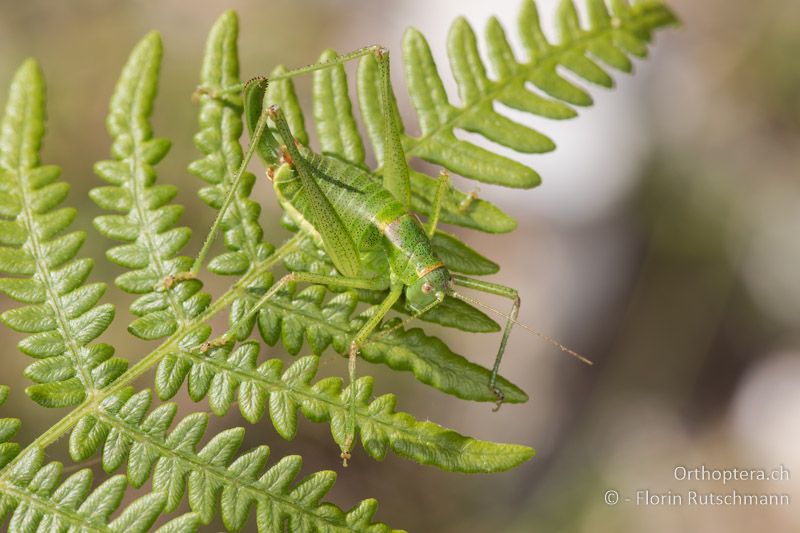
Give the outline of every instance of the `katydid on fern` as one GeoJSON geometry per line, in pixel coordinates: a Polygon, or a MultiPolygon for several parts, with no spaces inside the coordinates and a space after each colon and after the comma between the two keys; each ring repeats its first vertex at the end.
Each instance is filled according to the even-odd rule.
{"type": "MultiPolygon", "coordinates": [[[[534,0],[525,0],[518,23],[527,59],[517,60],[496,18],[487,25],[487,53],[494,75],[487,74],[472,27],[462,18],[452,26],[447,45],[462,104],[451,104],[424,36],[410,28],[402,42],[408,92],[419,119],[419,136],[404,130],[390,84],[387,52],[374,46],[341,56],[327,50],[318,63],[290,72],[278,66],[269,76],[240,84],[236,13],[223,14],[210,32],[202,69],[196,144],[202,155],[188,169],[209,184],[198,195],[219,213],[196,259],[180,254],[192,235],[190,228],[177,225],[183,207],[173,202],[177,188],[159,182],[155,167],[167,154],[171,141],[156,136],[151,123],[162,56],[161,38],[151,32],[134,48],[114,90],[106,123],[112,140],[111,157],[96,164],[96,173],[109,184],[89,192],[95,203],[107,212],[93,220],[99,233],[123,243],[107,250],[107,258],[127,270],[114,281],[120,290],[135,295],[128,330],[139,339],[160,342],[130,366],[108,344],[93,342],[113,323],[115,306],[100,302],[106,285],[87,282],[92,259],[76,257],[86,234],[68,230],[77,211],[60,206],[68,189],[54,166],[42,164],[39,153],[45,130],[45,84],[36,61],[26,60],[14,76],[0,130],[0,292],[22,304],[0,314],[0,321],[27,335],[18,346],[36,359],[25,371],[30,399],[45,407],[71,407],[64,417],[25,446],[10,441],[22,422],[0,417],[0,526],[7,515],[9,532],[73,530],[145,532],[160,518],[187,503],[192,511],[169,520],[156,533],[193,532],[219,515],[226,531],[242,531],[254,513],[258,531],[390,531],[374,518],[377,501],[368,498],[347,511],[321,500],[335,481],[335,472],[319,471],[300,479],[301,457],[292,454],[268,466],[269,448],[264,444],[243,452],[244,430],[233,426],[217,432],[200,410],[176,419],[178,405],[168,401],[185,385],[194,403],[206,399],[211,412],[222,417],[235,405],[250,424],[267,415],[278,434],[289,441],[298,434],[298,419],[327,424],[346,461],[358,436],[366,453],[376,461],[394,455],[451,472],[494,473],[515,468],[535,455],[529,446],[478,440],[397,409],[398,397],[390,393],[376,395],[370,375],[355,379],[355,357],[411,373],[422,383],[464,400],[525,402],[528,395],[496,372],[519,305],[516,290],[467,277],[494,274],[499,266],[437,228],[439,221],[491,233],[511,232],[516,222],[488,201],[450,186],[447,171],[476,181],[525,189],[540,183],[535,170],[455,136],[455,129],[472,132],[519,152],[536,153],[554,149],[549,138],[493,110],[495,102],[548,118],[571,118],[576,106],[591,104],[590,95],[557,72],[562,66],[588,82],[609,86],[613,81],[596,60],[623,71],[631,70],[630,56],[644,56],[653,31],[675,20],[661,0],[585,0],[589,23],[582,25],[572,0],[562,0],[558,12],[559,42],[550,42],[542,34],[534,0]],[[466,360],[437,338],[385,319],[390,309],[461,331],[494,332],[502,328],[471,305],[489,307],[454,291],[455,285],[506,297],[513,301],[493,370],[466,360]],[[265,162],[278,200],[297,235],[276,247],[263,238],[258,201],[250,195],[255,177],[244,170],[256,152],[265,162]],[[291,79],[314,71],[313,109],[320,149],[312,152],[291,79]],[[106,481],[93,489],[91,469],[84,468],[62,479],[62,463],[45,461],[50,446],[69,434],[69,456],[76,466],[99,455],[106,481]],[[368,169],[347,86],[344,62],[359,58],[357,99],[378,166],[368,169]],[[318,377],[321,353],[328,347],[351,358],[349,387],[339,377],[318,377]],[[277,357],[263,357],[251,333],[256,324],[263,341],[297,355],[307,340],[312,352],[286,365],[277,357]],[[213,274],[240,276],[214,298],[198,275],[203,265],[213,274]],[[112,517],[128,485],[139,490],[149,479],[153,488],[112,517]],[[410,168],[410,158],[445,167],[438,181],[410,168]],[[211,320],[229,308],[229,328],[213,341],[211,320]],[[216,233],[223,232],[227,251],[205,263],[216,233]],[[243,112],[253,140],[244,154],[240,142],[243,112]],[[155,391],[133,384],[152,369],[155,391]],[[291,273],[274,284],[274,271],[282,264],[291,273]],[[291,280],[316,284],[296,292],[291,280]],[[328,288],[348,289],[325,301],[328,288]],[[530,82],[547,97],[525,89],[530,82]],[[354,315],[359,302],[371,307],[354,315]],[[424,226],[412,212],[427,216],[424,226]]],[[[0,385],[0,406],[9,390],[0,385]]]]}
{"type": "MultiPolygon", "coordinates": [[[[510,287],[451,273],[436,253],[430,241],[436,231],[445,192],[449,185],[447,171],[441,172],[431,215],[425,227],[411,211],[409,171],[402,145],[389,74],[389,51],[379,46],[373,46],[280,76],[286,78],[313,70],[328,68],[354,58],[372,56],[378,65],[381,109],[384,125],[384,161],[382,182],[358,167],[335,157],[315,153],[295,138],[280,107],[272,102],[268,90],[269,78],[253,78],[243,86],[243,100],[251,136],[250,145],[230,191],[235,190],[253,154],[257,153],[267,166],[267,172],[281,206],[292,221],[327,253],[339,275],[333,276],[302,272],[290,272],[272,286],[252,309],[253,314],[289,282],[301,282],[354,289],[388,291],[372,316],[352,337],[350,342],[348,372],[351,385],[356,379],[356,361],[360,349],[403,295],[412,321],[439,305],[449,296],[492,310],[507,320],[487,385],[496,398],[496,412],[506,396],[496,383],[499,367],[520,306],[519,291],[510,287]],[[510,314],[506,315],[455,291],[456,285],[509,299],[513,302],[510,314]],[[270,121],[278,135],[277,140],[269,126],[270,121]]],[[[355,434],[355,398],[351,397],[347,439],[342,447],[342,458],[346,467],[355,434]]],[[[588,364],[586,359],[547,336],[522,326],[588,364]]],[[[216,219],[223,217],[231,198],[229,194],[216,219]]],[[[201,258],[213,238],[213,230],[201,254],[201,258]]]]}

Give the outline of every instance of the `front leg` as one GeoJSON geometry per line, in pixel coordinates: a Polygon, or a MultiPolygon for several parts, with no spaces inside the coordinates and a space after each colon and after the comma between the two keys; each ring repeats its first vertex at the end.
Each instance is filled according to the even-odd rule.
{"type": "MultiPolygon", "coordinates": [[[[493,411],[497,411],[505,400],[505,396],[501,389],[496,385],[497,378],[501,361],[504,354],[509,336],[512,328],[516,321],[520,305],[520,299],[517,290],[501,285],[457,275],[453,275],[453,283],[456,285],[503,297],[512,300],[513,303],[511,311],[507,318],[499,348],[495,360],[490,377],[488,385],[496,397],[496,405],[493,411]]],[[[453,293],[453,296],[471,303],[476,303],[457,293],[453,293]]]]}
{"type": "Polygon", "coordinates": [[[452,275],[452,284],[511,299],[513,303],[511,311],[508,315],[501,313],[493,308],[473,299],[451,290],[450,295],[468,303],[490,310],[506,318],[506,323],[501,341],[489,381],[489,387],[497,397],[496,412],[504,402],[504,393],[495,385],[501,360],[513,325],[517,325],[560,349],[563,352],[568,354],[589,365],[594,364],[590,360],[562,344],[555,339],[531,328],[524,324],[517,322],[517,317],[520,305],[520,299],[516,289],[497,284],[460,275],[452,275]]]}

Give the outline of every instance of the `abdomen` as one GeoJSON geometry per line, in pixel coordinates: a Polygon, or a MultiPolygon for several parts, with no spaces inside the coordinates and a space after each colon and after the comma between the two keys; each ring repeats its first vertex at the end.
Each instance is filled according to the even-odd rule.
{"type": "Polygon", "coordinates": [[[405,285],[411,285],[432,269],[441,265],[441,261],[435,254],[425,231],[418,219],[412,214],[405,213],[383,227],[384,241],[391,270],[401,279],[405,285]]]}

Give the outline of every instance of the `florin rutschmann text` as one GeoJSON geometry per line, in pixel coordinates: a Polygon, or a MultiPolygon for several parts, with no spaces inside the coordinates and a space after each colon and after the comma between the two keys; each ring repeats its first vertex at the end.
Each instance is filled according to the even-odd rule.
{"type": "Polygon", "coordinates": [[[693,485],[687,490],[658,490],[650,488],[637,488],[631,491],[623,491],[611,488],[606,490],[603,497],[606,504],[610,506],[621,504],[633,504],[637,506],[785,506],[791,504],[791,495],[785,492],[752,490],[750,484],[747,490],[728,488],[728,484],[736,482],[788,482],[791,478],[790,470],[781,464],[774,468],[710,468],[703,465],[693,466],[679,465],[675,466],[672,473],[675,481],[701,484],[720,483],[724,486],[725,490],[701,489],[693,485]]]}

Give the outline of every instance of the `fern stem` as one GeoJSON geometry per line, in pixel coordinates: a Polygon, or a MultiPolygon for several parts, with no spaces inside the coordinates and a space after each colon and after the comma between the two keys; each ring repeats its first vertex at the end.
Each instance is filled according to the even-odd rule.
{"type": "Polygon", "coordinates": [[[298,244],[303,236],[298,234],[285,242],[275,253],[262,263],[255,266],[202,313],[179,327],[180,328],[154,350],[131,367],[109,386],[103,389],[96,390],[81,404],[39,436],[4,467],[0,471],[0,484],[29,450],[37,448],[45,449],[64,435],[84,416],[97,413],[100,404],[107,398],[118,392],[154,366],[169,353],[176,350],[179,341],[193,328],[208,321],[216,314],[225,308],[236,296],[239,291],[250,284],[262,274],[273,269],[298,244]]]}
{"type": "MultiPolygon", "coordinates": [[[[164,279],[168,274],[161,257],[157,251],[158,247],[155,243],[155,238],[150,225],[143,209],[146,202],[142,185],[137,177],[139,174],[138,168],[142,163],[137,155],[131,159],[132,195],[137,199],[133,203],[141,230],[147,243],[146,249],[148,250],[150,257],[161,279],[164,279]]],[[[173,314],[176,320],[181,326],[185,324],[187,317],[182,305],[175,297],[173,291],[166,291],[166,296],[173,314]]],[[[138,140],[135,143],[134,154],[140,154],[140,146],[138,140]]]]}

